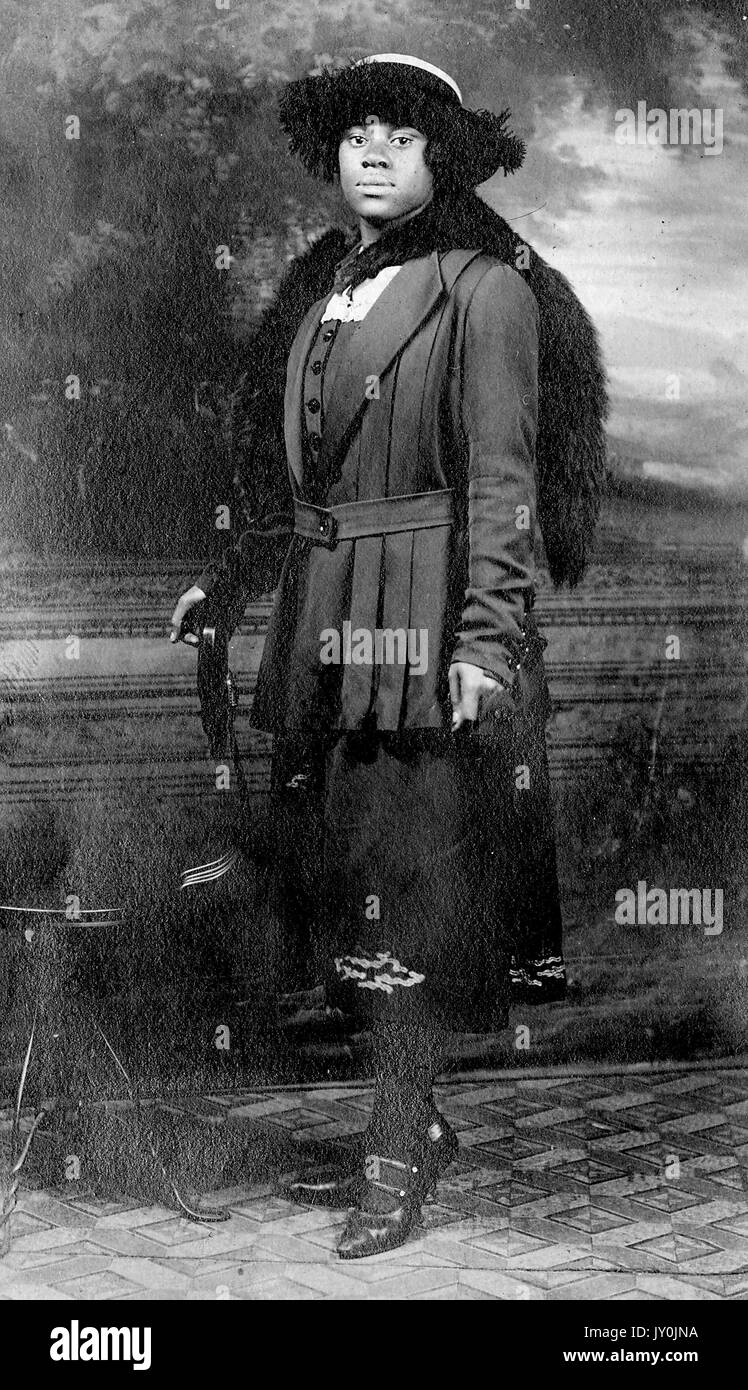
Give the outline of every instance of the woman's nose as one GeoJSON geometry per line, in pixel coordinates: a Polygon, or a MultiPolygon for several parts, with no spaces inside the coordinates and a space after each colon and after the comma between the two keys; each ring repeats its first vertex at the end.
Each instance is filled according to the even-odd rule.
{"type": "Polygon", "coordinates": [[[388,167],[389,163],[389,154],[386,145],[378,146],[372,142],[363,159],[363,166],[375,165],[388,167]]]}

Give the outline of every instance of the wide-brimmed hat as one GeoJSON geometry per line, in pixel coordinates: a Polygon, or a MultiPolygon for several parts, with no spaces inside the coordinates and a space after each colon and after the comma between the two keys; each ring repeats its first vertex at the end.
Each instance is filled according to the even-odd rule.
{"type": "Polygon", "coordinates": [[[438,149],[440,168],[449,170],[449,182],[473,189],[502,168],[505,174],[515,172],[523,162],[525,146],[508,128],[510,112],[466,109],[457,83],[444,71],[408,54],[375,54],[343,66],[327,67],[287,85],[280,100],[280,119],[289,136],[289,146],[311,174],[333,183],[338,173],[338,149],[344,130],[372,113],[395,124],[406,124],[419,128],[438,149]]]}

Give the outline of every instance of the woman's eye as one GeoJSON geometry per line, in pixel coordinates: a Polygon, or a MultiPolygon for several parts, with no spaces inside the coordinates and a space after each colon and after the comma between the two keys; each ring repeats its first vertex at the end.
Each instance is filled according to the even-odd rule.
{"type": "MultiPolygon", "coordinates": [[[[349,143],[355,147],[359,147],[362,143],[366,143],[367,137],[364,132],[349,132],[346,137],[349,143]]],[[[411,135],[402,134],[391,137],[391,143],[397,144],[401,147],[407,146],[413,143],[414,137],[411,135]]]]}

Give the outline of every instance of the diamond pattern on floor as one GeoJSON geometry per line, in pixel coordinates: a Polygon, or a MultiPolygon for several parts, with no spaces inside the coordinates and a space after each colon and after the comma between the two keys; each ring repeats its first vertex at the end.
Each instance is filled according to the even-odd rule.
{"type": "Polygon", "coordinates": [[[460,1152],[423,1214],[423,1223],[402,1248],[367,1260],[342,1263],[334,1251],[344,1216],[334,1212],[296,1207],[280,1194],[290,1155],[302,1169],[314,1144],[333,1137],[353,1141],[366,1125],[369,1092],[362,1083],[199,1097],[179,1107],[192,1123],[244,1132],[282,1155],[278,1173],[248,1171],[242,1183],[203,1194],[211,1205],[224,1207],[230,1219],[217,1225],[197,1225],[166,1205],[142,1205],[135,1192],[114,1200],[72,1182],[54,1190],[22,1190],[13,1221],[11,1251],[0,1263],[0,1298],[23,1299],[382,1299],[745,1299],[748,1293],[748,1068],[544,1077],[451,1083],[438,1089],[438,1102],[460,1136],[460,1152]]]}

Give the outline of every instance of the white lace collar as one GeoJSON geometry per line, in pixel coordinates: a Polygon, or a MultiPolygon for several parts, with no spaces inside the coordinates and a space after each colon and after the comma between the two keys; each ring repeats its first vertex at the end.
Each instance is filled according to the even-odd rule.
{"type": "Polygon", "coordinates": [[[396,265],[383,268],[377,275],[364,281],[354,289],[334,293],[327,304],[321,320],[322,323],[332,320],[344,322],[363,320],[382,292],[402,267],[396,265]]]}

